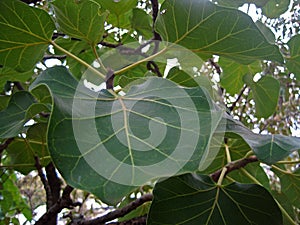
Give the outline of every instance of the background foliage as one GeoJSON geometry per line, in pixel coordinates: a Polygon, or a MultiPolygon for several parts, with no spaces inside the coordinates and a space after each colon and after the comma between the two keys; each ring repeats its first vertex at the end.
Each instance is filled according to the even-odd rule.
{"type": "Polygon", "coordinates": [[[0,0],[0,224],[144,224],[300,224],[300,143],[299,132],[300,28],[300,9],[298,0],[200,0],[53,0],[0,0]],[[169,159],[156,171],[140,169],[164,160],[169,159]],[[155,129],[161,137],[161,143],[157,143],[150,138],[155,129]],[[169,64],[175,54],[178,63],[169,64]],[[112,157],[101,154],[106,148],[112,157]],[[122,143],[118,137],[126,137],[126,144],[122,143]],[[124,163],[114,165],[114,158],[124,163]],[[183,135],[187,144],[179,141],[183,135]],[[100,84],[107,88],[100,91],[100,84]],[[91,107],[97,109],[91,115],[91,107]]]}

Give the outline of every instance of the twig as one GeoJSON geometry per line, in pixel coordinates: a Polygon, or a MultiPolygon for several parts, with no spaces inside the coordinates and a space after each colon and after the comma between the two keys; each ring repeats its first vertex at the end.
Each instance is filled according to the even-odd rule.
{"type": "Polygon", "coordinates": [[[54,59],[56,59],[61,60],[66,59],[66,55],[50,55],[46,54],[45,56],[44,54],[43,60],[54,59]]]}
{"type": "Polygon", "coordinates": [[[145,216],[142,216],[128,220],[129,221],[118,222],[114,222],[106,224],[108,225],[146,225],[147,219],[147,215],[143,215],[145,216]]]}
{"type": "Polygon", "coordinates": [[[244,86],[240,92],[235,102],[233,102],[231,107],[229,109],[230,111],[234,111],[233,110],[236,106],[239,101],[244,93],[247,87],[247,85],[244,85],[244,86]]]}
{"type": "MultiPolygon", "coordinates": [[[[248,164],[251,163],[259,161],[257,160],[259,159],[255,156],[249,156],[251,157],[241,159],[233,162],[229,163],[225,166],[227,169],[224,175],[226,176],[229,173],[235,170],[237,170],[244,167],[248,164]]],[[[219,170],[210,175],[212,179],[216,182],[218,181],[221,174],[223,170],[223,168],[219,170]]]]}
{"type": "Polygon", "coordinates": [[[153,23],[152,27],[154,36],[154,40],[158,40],[160,41],[162,40],[160,35],[155,30],[155,24],[158,14],[159,9],[159,5],[158,0],[151,0],[152,8],[152,17],[153,23]]]}
{"type": "Polygon", "coordinates": [[[23,91],[21,90],[25,90],[21,83],[19,82],[13,82],[15,86],[16,86],[18,90],[23,91]]]}
{"type": "Polygon", "coordinates": [[[51,206],[53,205],[53,201],[52,196],[51,189],[44,173],[43,172],[42,167],[40,163],[39,157],[37,156],[34,157],[35,161],[35,166],[38,172],[38,174],[43,184],[44,188],[46,192],[47,204],[47,206],[51,206]]]}
{"type": "Polygon", "coordinates": [[[147,64],[147,69],[151,71],[157,75],[158,77],[162,77],[162,75],[157,64],[153,61],[149,61],[147,64]]]}
{"type": "Polygon", "coordinates": [[[114,83],[114,76],[115,78],[114,71],[111,69],[109,67],[106,75],[106,89],[112,89],[113,91],[114,83]]]}
{"type": "Polygon", "coordinates": [[[108,213],[105,215],[95,219],[83,221],[76,221],[78,222],[71,224],[74,225],[96,225],[103,224],[110,221],[124,216],[130,212],[134,210],[138,207],[145,203],[145,202],[152,201],[153,197],[153,195],[151,194],[146,194],[144,195],[120,209],[116,209],[115,211],[108,213]]]}
{"type": "Polygon", "coordinates": [[[116,48],[122,45],[122,43],[118,43],[116,44],[110,43],[103,41],[102,41],[97,44],[101,44],[103,46],[111,48],[116,48]]]}
{"type": "Polygon", "coordinates": [[[73,190],[74,189],[70,186],[66,186],[66,187],[63,192],[62,197],[48,210],[47,211],[35,224],[36,225],[43,225],[47,224],[50,219],[58,214],[62,209],[67,208],[72,208],[76,206],[80,205],[80,203],[73,203],[73,202],[70,197],[70,194],[73,190]]]}
{"type": "Polygon", "coordinates": [[[9,138],[5,140],[3,144],[0,144],[0,156],[2,153],[9,145],[14,139],[15,138],[9,138]]]}
{"type": "Polygon", "coordinates": [[[217,73],[220,75],[221,73],[221,69],[219,65],[215,62],[214,61],[211,57],[208,61],[209,61],[211,65],[215,68],[217,73]]]}

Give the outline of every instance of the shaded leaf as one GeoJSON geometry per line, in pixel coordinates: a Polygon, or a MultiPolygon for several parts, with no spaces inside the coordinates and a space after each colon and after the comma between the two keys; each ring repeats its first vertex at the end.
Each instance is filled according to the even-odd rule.
{"type": "Polygon", "coordinates": [[[141,9],[136,8],[132,10],[132,14],[131,23],[132,28],[140,34],[144,36],[145,39],[149,39],[153,36],[151,22],[152,22],[151,17],[151,16],[141,9]]]}
{"type": "Polygon", "coordinates": [[[243,5],[248,3],[249,4],[253,3],[254,4],[259,7],[263,6],[270,0],[245,0],[247,1],[243,0],[215,0],[212,2],[217,2],[219,4],[223,6],[232,7],[238,8],[239,7],[243,6],[243,5]]]}
{"type": "Polygon", "coordinates": [[[24,124],[27,122],[26,114],[28,109],[35,103],[35,101],[31,94],[29,92],[21,91],[23,92],[18,92],[13,95],[10,100],[7,108],[0,112],[0,137],[3,138],[8,138],[17,136],[23,129],[24,124]]]}
{"type": "MultiPolygon", "coordinates": [[[[46,84],[51,91],[54,101],[54,106],[48,131],[48,147],[55,164],[68,183],[74,186],[94,193],[104,201],[111,202],[117,202],[135,186],[139,186],[150,180],[164,176],[168,176],[186,171],[194,171],[198,169],[199,163],[209,141],[214,126],[212,120],[213,115],[210,106],[210,100],[206,93],[200,88],[184,89],[165,79],[152,77],[142,84],[133,87],[123,96],[113,95],[105,90],[98,93],[91,91],[75,80],[64,67],[53,67],[42,73],[33,84],[31,88],[41,84],[46,84]]],[[[217,117],[220,113],[213,116],[217,117]]]]}
{"type": "Polygon", "coordinates": [[[13,69],[8,67],[3,67],[5,68],[0,68],[0,88],[2,88],[6,83],[8,81],[14,82],[15,81],[25,82],[26,81],[30,78],[31,78],[34,72],[32,71],[23,72],[19,72],[13,69]]]}
{"type": "Polygon", "coordinates": [[[39,157],[41,165],[45,166],[50,163],[51,160],[49,156],[49,151],[48,153],[46,142],[47,124],[43,124],[39,123],[41,124],[36,124],[32,126],[27,130],[26,134],[26,138],[15,138],[12,143],[8,146],[7,150],[7,157],[3,163],[3,165],[8,166],[12,166],[16,170],[26,175],[31,171],[36,169],[35,165],[35,161],[34,157],[37,156],[39,157]]]}
{"type": "Polygon", "coordinates": [[[52,3],[54,10],[56,19],[58,23],[60,30],[66,34],[72,37],[81,39],[93,46],[97,44],[101,40],[104,33],[104,23],[108,14],[107,12],[100,12],[100,5],[94,1],[86,0],[82,1],[66,0],[56,0],[52,3]]]}
{"type": "Polygon", "coordinates": [[[273,168],[272,170],[280,179],[281,191],[287,198],[291,204],[298,208],[300,208],[300,203],[299,199],[300,193],[300,169],[296,170],[295,172],[291,172],[279,170],[273,168]]]}
{"type": "Polygon", "coordinates": [[[270,76],[265,76],[261,78],[258,82],[254,82],[251,75],[246,75],[244,78],[245,83],[249,86],[250,86],[253,93],[253,98],[255,102],[256,116],[266,118],[270,116],[275,112],[277,105],[279,96],[280,88],[280,84],[278,80],[270,76]]]}
{"type": "Polygon", "coordinates": [[[284,159],[286,157],[291,153],[296,150],[300,149],[300,138],[296,137],[286,136],[280,135],[274,134],[276,135],[266,135],[256,134],[251,131],[238,121],[234,120],[228,116],[224,116],[227,118],[226,124],[225,124],[227,132],[233,134],[233,136],[238,135],[243,138],[255,153],[259,159],[261,161],[267,164],[273,164],[280,160],[284,159]]]}
{"type": "Polygon", "coordinates": [[[278,17],[282,14],[287,11],[290,3],[290,0],[269,0],[266,5],[262,8],[262,13],[266,16],[270,18],[274,18],[278,17]]]}
{"type": "Polygon", "coordinates": [[[154,199],[151,206],[147,224],[151,225],[156,224],[216,224],[220,225],[225,224],[274,224],[282,225],[282,219],[280,210],[269,192],[259,185],[251,184],[244,184],[234,183],[224,186],[219,186],[212,182],[208,176],[200,175],[187,174],[175,177],[157,183],[153,191],[154,199]]]}
{"type": "Polygon", "coordinates": [[[261,71],[261,66],[259,61],[254,62],[248,65],[245,65],[237,63],[231,60],[229,60],[223,57],[221,57],[219,61],[219,64],[222,68],[221,85],[225,88],[228,93],[232,95],[237,94],[240,92],[244,85],[243,77],[247,74],[251,75],[255,75],[257,72],[261,71]]]}
{"type": "Polygon", "coordinates": [[[274,44],[275,44],[275,42],[276,38],[274,33],[263,23],[259,20],[258,19],[255,23],[260,30],[264,35],[269,42],[269,43],[274,44]]]}
{"type": "Polygon", "coordinates": [[[51,40],[52,34],[55,28],[55,26],[50,16],[43,10],[37,8],[31,7],[24,3],[18,0],[0,0],[0,7],[1,8],[0,15],[0,65],[14,69],[20,72],[25,72],[32,69],[37,62],[42,58],[51,40]]]}
{"type": "Polygon", "coordinates": [[[97,2],[105,9],[109,10],[110,12],[119,16],[134,8],[137,4],[137,0],[117,0],[119,1],[111,0],[104,0],[106,1],[100,0],[94,0],[97,2]]]}
{"type": "Polygon", "coordinates": [[[291,56],[287,57],[287,61],[286,65],[290,72],[294,73],[298,81],[299,79],[300,81],[300,35],[296,35],[289,40],[287,44],[288,44],[290,51],[290,55],[291,56]]]}
{"type": "Polygon", "coordinates": [[[259,59],[265,59],[283,62],[283,59],[277,47],[270,44],[249,16],[236,9],[227,8],[218,6],[207,0],[200,1],[196,0],[177,1],[175,0],[166,0],[161,7],[161,13],[158,18],[156,24],[156,29],[162,37],[164,41],[172,42],[190,49],[200,55],[210,55],[215,54],[229,58],[244,64],[248,64],[259,59]]]}

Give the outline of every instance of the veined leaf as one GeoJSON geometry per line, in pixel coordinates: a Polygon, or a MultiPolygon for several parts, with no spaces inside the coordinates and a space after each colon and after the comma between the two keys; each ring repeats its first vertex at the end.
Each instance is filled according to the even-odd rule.
{"type": "Polygon", "coordinates": [[[267,224],[282,225],[282,216],[279,208],[269,192],[259,185],[234,183],[224,186],[219,186],[212,182],[208,176],[200,175],[187,174],[176,177],[173,177],[156,184],[153,192],[154,197],[149,214],[147,224],[151,225],[158,224],[183,224],[187,225],[198,224],[204,225],[213,224],[223,225],[232,224],[267,224]]]}
{"type": "Polygon", "coordinates": [[[31,171],[36,169],[35,165],[35,161],[34,157],[37,156],[40,158],[40,162],[42,166],[46,166],[51,160],[49,156],[49,151],[48,153],[46,142],[46,138],[47,124],[36,124],[27,129],[26,138],[21,138],[19,137],[14,139],[12,143],[8,146],[7,150],[7,157],[3,162],[3,166],[12,166],[16,170],[24,174],[28,174],[31,171]]]}
{"type": "Polygon", "coordinates": [[[31,7],[24,3],[18,0],[0,0],[0,7],[1,8],[0,15],[0,65],[10,67],[20,72],[25,72],[33,68],[34,65],[43,57],[44,53],[48,46],[52,36],[55,26],[50,16],[43,10],[31,7]]]}
{"type": "Polygon", "coordinates": [[[97,2],[105,9],[109,10],[110,12],[119,16],[125,13],[134,8],[137,4],[137,0],[117,0],[119,1],[111,0],[94,0],[97,2]]]}
{"type": "Polygon", "coordinates": [[[281,192],[285,194],[285,195],[292,205],[293,205],[298,208],[300,207],[300,202],[298,197],[300,194],[300,169],[298,169],[294,172],[289,172],[287,171],[285,172],[281,170],[274,169],[271,170],[280,178],[281,192]]]}
{"type": "Polygon", "coordinates": [[[109,13],[100,11],[100,5],[94,1],[86,0],[82,1],[66,0],[55,0],[52,4],[54,9],[56,18],[59,26],[59,29],[66,34],[72,37],[81,39],[93,46],[97,44],[102,38],[104,31],[104,22],[109,13]]]}
{"type": "Polygon", "coordinates": [[[290,51],[290,55],[291,56],[287,57],[287,61],[286,65],[290,72],[294,73],[298,81],[299,79],[300,81],[300,35],[295,35],[297,36],[292,37],[287,44],[288,44],[290,51]]]}
{"type": "Polygon", "coordinates": [[[240,92],[244,85],[243,77],[247,74],[251,75],[255,75],[257,72],[261,71],[261,66],[259,61],[256,61],[248,65],[245,65],[237,63],[231,60],[229,60],[223,57],[221,57],[219,61],[219,64],[222,68],[221,85],[227,90],[225,91],[229,93],[232,95],[237,94],[240,92]]]}
{"type": "Polygon", "coordinates": [[[275,112],[278,101],[280,88],[280,84],[278,80],[270,76],[265,76],[261,78],[258,82],[254,82],[253,80],[253,76],[247,74],[244,78],[245,83],[250,86],[252,91],[253,91],[253,98],[255,102],[256,116],[266,118],[270,116],[275,112]]]}
{"type": "MultiPolygon", "coordinates": [[[[116,202],[136,186],[140,186],[150,180],[189,171],[196,171],[209,143],[211,135],[216,125],[213,121],[220,113],[213,114],[209,97],[201,88],[183,89],[172,82],[161,78],[151,77],[141,84],[134,86],[123,96],[112,95],[109,91],[93,92],[86,88],[82,83],[78,83],[64,67],[53,67],[42,73],[33,84],[31,88],[41,84],[47,85],[52,93],[54,104],[48,131],[48,147],[54,163],[68,183],[74,186],[94,193],[104,201],[111,202],[116,202]]],[[[216,119],[216,123],[220,120],[216,119]]]]}
{"type": "Polygon", "coordinates": [[[276,46],[270,44],[249,16],[238,10],[230,8],[221,7],[212,3],[208,0],[188,0],[182,1],[170,0],[166,0],[161,7],[161,13],[157,19],[156,28],[164,41],[175,43],[191,50],[200,55],[210,55],[214,54],[226,57],[234,60],[240,63],[248,64],[259,59],[279,61],[277,62],[283,62],[282,56],[276,46]]]}
{"type": "Polygon", "coordinates": [[[262,8],[262,13],[266,16],[270,18],[274,18],[278,17],[282,14],[287,11],[290,3],[290,0],[269,0],[266,5],[262,8]]]}
{"type": "Polygon", "coordinates": [[[226,115],[227,120],[225,125],[227,132],[233,134],[238,135],[243,138],[255,153],[259,159],[261,161],[267,164],[273,164],[278,161],[283,159],[293,152],[300,149],[300,138],[296,137],[287,136],[279,135],[262,135],[256,134],[251,131],[238,121],[233,120],[233,119],[226,115]]]}
{"type": "Polygon", "coordinates": [[[5,85],[7,81],[11,81],[11,82],[15,81],[19,81],[24,82],[31,78],[34,72],[32,71],[23,72],[19,72],[13,69],[8,67],[3,67],[5,68],[0,68],[0,88],[1,88],[5,85]]]}

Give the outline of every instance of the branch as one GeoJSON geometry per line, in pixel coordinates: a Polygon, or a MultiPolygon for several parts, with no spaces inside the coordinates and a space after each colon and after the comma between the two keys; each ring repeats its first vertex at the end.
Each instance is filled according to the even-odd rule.
{"type": "Polygon", "coordinates": [[[158,65],[153,61],[149,61],[147,64],[147,69],[151,71],[157,75],[159,77],[163,77],[163,76],[160,71],[158,65]]]}
{"type": "Polygon", "coordinates": [[[130,212],[134,210],[138,207],[145,203],[145,202],[152,201],[153,197],[153,195],[151,194],[146,194],[141,197],[130,203],[124,207],[120,209],[116,209],[116,210],[98,218],[97,218],[90,220],[82,221],[78,221],[72,224],[73,225],[96,225],[103,224],[110,221],[124,216],[130,212]]]}
{"type": "Polygon", "coordinates": [[[63,192],[62,197],[49,209],[47,211],[35,224],[36,225],[43,225],[48,224],[48,221],[53,217],[57,216],[58,213],[61,212],[62,209],[67,208],[72,208],[76,206],[80,205],[80,203],[73,203],[73,202],[70,197],[70,194],[73,190],[74,189],[70,186],[66,186],[66,187],[63,192]]]}
{"type": "Polygon", "coordinates": [[[16,86],[18,90],[23,91],[21,90],[25,90],[21,83],[19,82],[13,82],[15,86],[16,86]]]}
{"type": "MultiPolygon", "coordinates": [[[[235,170],[237,170],[244,167],[248,164],[251,163],[259,161],[257,160],[259,159],[255,156],[249,156],[251,157],[241,159],[234,162],[229,163],[225,166],[227,169],[226,173],[225,171],[225,176],[229,173],[235,170]]],[[[223,168],[219,170],[210,175],[213,180],[213,181],[217,182],[220,176],[223,169],[223,168]]]]}
{"type": "Polygon", "coordinates": [[[238,96],[236,100],[229,109],[230,111],[234,111],[233,110],[236,106],[239,101],[244,93],[247,87],[247,85],[244,85],[244,86],[238,96]]]}
{"type": "Polygon", "coordinates": [[[44,54],[43,60],[54,59],[56,59],[61,60],[66,59],[66,55],[50,55],[46,54],[45,56],[44,54]]]}
{"type": "Polygon", "coordinates": [[[143,216],[131,219],[127,221],[119,222],[115,222],[109,223],[106,225],[146,225],[147,219],[147,215],[145,215],[143,216]]]}
{"type": "Polygon", "coordinates": [[[14,139],[15,138],[9,138],[5,140],[4,143],[0,144],[0,156],[2,153],[9,145],[14,139]]]}
{"type": "Polygon", "coordinates": [[[211,65],[215,68],[217,73],[220,75],[221,73],[221,69],[219,65],[215,62],[214,61],[212,58],[208,60],[211,65]]]}
{"type": "Polygon", "coordinates": [[[35,162],[35,166],[38,172],[38,174],[43,184],[44,188],[46,192],[47,204],[47,208],[48,208],[53,205],[53,201],[52,196],[51,189],[44,173],[43,172],[42,167],[40,163],[39,157],[37,156],[34,157],[35,162]]]}
{"type": "Polygon", "coordinates": [[[154,40],[158,40],[160,41],[162,40],[160,35],[155,30],[155,24],[158,14],[159,9],[159,5],[158,0],[151,0],[152,8],[152,15],[153,25],[152,27],[154,36],[154,40]]]}

